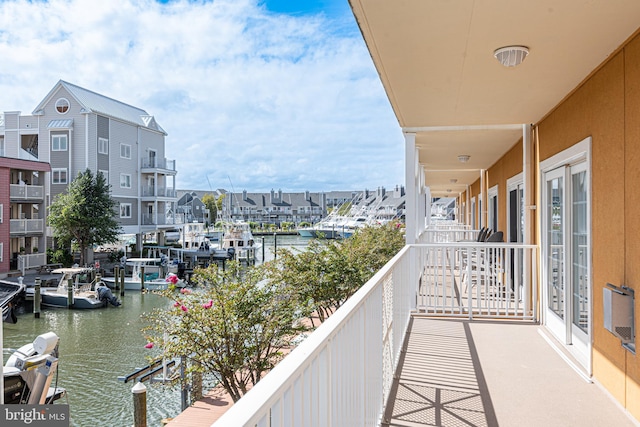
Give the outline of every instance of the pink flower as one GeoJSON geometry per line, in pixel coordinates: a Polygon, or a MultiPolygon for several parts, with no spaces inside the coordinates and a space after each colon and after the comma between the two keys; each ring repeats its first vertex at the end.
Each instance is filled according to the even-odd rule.
{"type": "Polygon", "coordinates": [[[174,307],[178,307],[182,304],[181,303],[177,301],[174,303],[174,307]]]}
{"type": "Polygon", "coordinates": [[[186,288],[182,288],[180,292],[183,294],[191,294],[192,292],[191,290],[186,288]]]}
{"type": "Polygon", "coordinates": [[[180,307],[183,312],[187,312],[188,310],[188,308],[186,306],[182,305],[180,306],[182,307],[180,307]]]}
{"type": "Polygon", "coordinates": [[[145,348],[150,349],[154,347],[154,343],[152,342],[150,342],[146,344],[145,347],[145,348]]]}
{"type": "Polygon", "coordinates": [[[175,285],[178,281],[178,276],[172,273],[166,277],[166,281],[175,285]]]}
{"type": "Polygon", "coordinates": [[[202,304],[203,308],[208,309],[210,309],[212,307],[213,301],[211,300],[207,301],[209,302],[202,304]]]}

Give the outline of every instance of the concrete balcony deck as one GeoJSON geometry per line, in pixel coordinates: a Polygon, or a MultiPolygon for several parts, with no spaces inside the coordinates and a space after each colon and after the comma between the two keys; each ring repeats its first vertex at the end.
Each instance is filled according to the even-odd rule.
{"type": "MultiPolygon", "coordinates": [[[[540,325],[525,322],[491,321],[428,318],[417,316],[412,319],[407,341],[385,413],[384,427],[459,426],[493,427],[498,426],[536,427],[601,426],[640,426],[600,386],[589,381],[586,375],[575,370],[550,344],[553,340],[540,325]]],[[[170,426],[209,427],[234,403],[214,391],[171,421],[170,426]]]]}
{"type": "Polygon", "coordinates": [[[638,425],[602,388],[574,370],[547,341],[551,339],[541,326],[532,323],[500,321],[475,321],[413,317],[398,371],[385,412],[383,426],[396,427],[441,426],[563,426],[634,426],[638,425]]]}

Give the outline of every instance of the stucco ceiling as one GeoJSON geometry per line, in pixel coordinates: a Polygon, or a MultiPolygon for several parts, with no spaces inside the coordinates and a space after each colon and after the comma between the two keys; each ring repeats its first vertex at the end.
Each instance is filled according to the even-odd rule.
{"type": "Polygon", "coordinates": [[[350,0],[351,6],[395,113],[402,128],[465,127],[473,130],[437,132],[417,131],[416,144],[419,149],[419,162],[427,169],[426,180],[434,195],[444,195],[450,189],[454,195],[479,178],[479,170],[488,168],[522,138],[522,130],[478,130],[479,126],[518,125],[538,122],[625,42],[640,26],[640,0],[350,0]],[[521,65],[511,68],[504,67],[492,55],[496,49],[508,45],[526,45],[531,52],[521,65]],[[459,154],[471,155],[469,162],[463,165],[456,160],[459,154]]]}

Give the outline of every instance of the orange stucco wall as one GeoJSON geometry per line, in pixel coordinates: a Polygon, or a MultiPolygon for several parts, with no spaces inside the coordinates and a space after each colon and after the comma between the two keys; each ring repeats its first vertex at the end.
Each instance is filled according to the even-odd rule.
{"type": "MultiPolygon", "coordinates": [[[[640,330],[640,36],[637,36],[612,57],[537,125],[539,161],[543,161],[590,136],[592,140],[591,163],[592,313],[593,375],[636,419],[640,420],[640,357],[623,348],[620,341],[603,327],[603,289],[607,283],[630,286],[636,293],[635,308],[636,336],[640,330]]],[[[507,195],[506,180],[522,171],[522,146],[521,141],[488,170],[488,187],[499,185],[499,227],[506,230],[507,195]]],[[[479,180],[471,188],[472,197],[480,192],[479,180]]],[[[540,170],[536,166],[537,182],[540,170]]]]}

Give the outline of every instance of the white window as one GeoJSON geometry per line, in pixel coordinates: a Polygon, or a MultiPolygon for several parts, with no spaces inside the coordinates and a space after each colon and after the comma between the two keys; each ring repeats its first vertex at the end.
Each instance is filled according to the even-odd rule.
{"type": "Polygon", "coordinates": [[[0,262],[4,261],[3,260],[3,244],[4,243],[0,242],[0,262]]]}
{"type": "Polygon", "coordinates": [[[67,184],[67,169],[65,168],[56,168],[52,169],[52,184],[67,184]]]}
{"type": "Polygon", "coordinates": [[[108,149],[109,143],[108,139],[104,138],[98,138],[98,153],[101,154],[108,154],[108,149]]]}
{"type": "Polygon", "coordinates": [[[0,156],[4,156],[5,148],[4,137],[0,137],[0,156]]]}
{"type": "Polygon", "coordinates": [[[69,109],[70,104],[68,100],[64,98],[61,98],[56,101],[55,106],[57,112],[61,114],[65,114],[69,109]]]}
{"type": "Polygon", "coordinates": [[[63,135],[52,135],[52,151],[67,151],[67,135],[61,134],[63,135]]]}
{"type": "Polygon", "coordinates": [[[131,213],[132,205],[129,203],[120,203],[120,218],[131,218],[131,213]]]}
{"type": "Polygon", "coordinates": [[[3,221],[3,204],[0,204],[0,225],[3,221]]]}
{"type": "Polygon", "coordinates": [[[129,174],[122,174],[121,172],[120,177],[120,187],[123,188],[131,188],[131,175],[129,174]]]}
{"type": "Polygon", "coordinates": [[[131,146],[126,144],[120,144],[120,157],[123,158],[130,159],[131,157],[131,146]]]}

